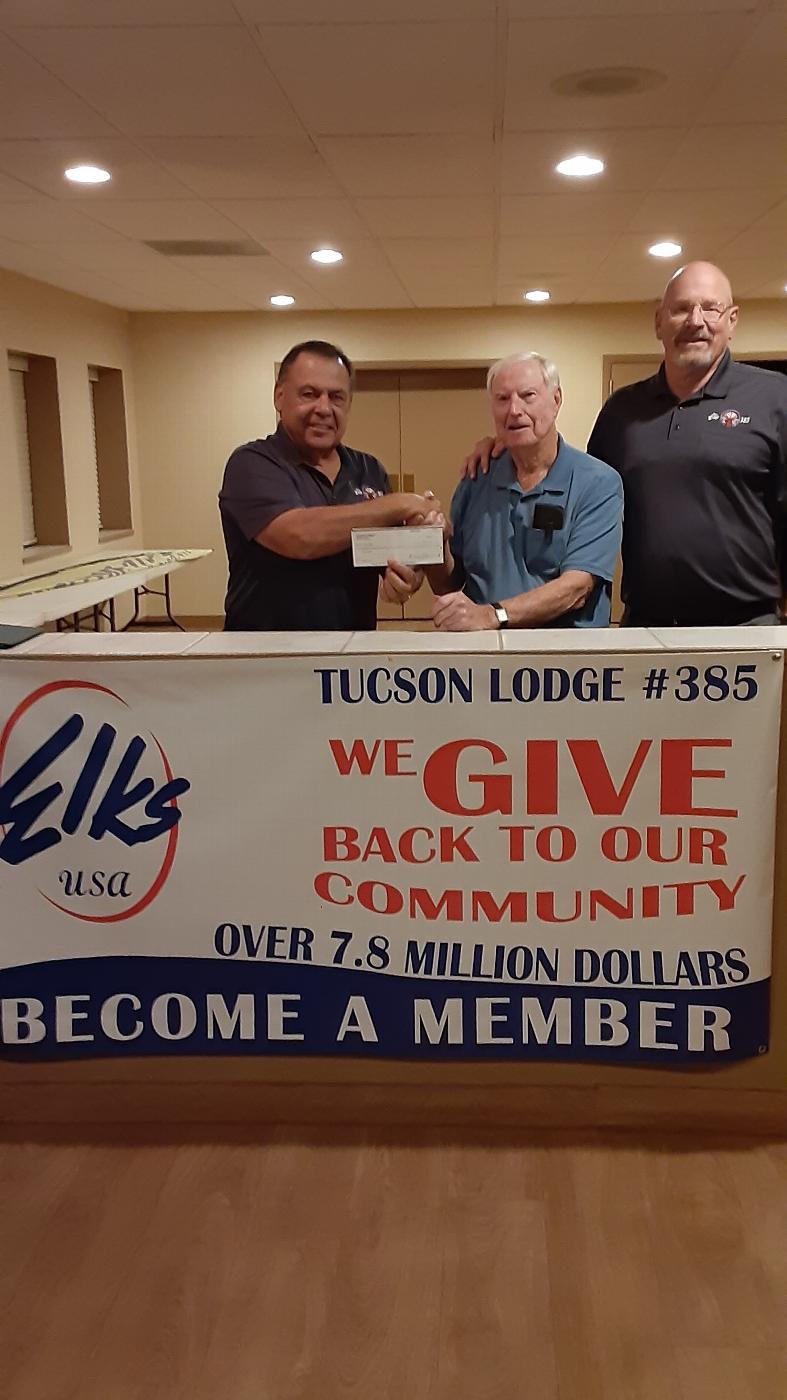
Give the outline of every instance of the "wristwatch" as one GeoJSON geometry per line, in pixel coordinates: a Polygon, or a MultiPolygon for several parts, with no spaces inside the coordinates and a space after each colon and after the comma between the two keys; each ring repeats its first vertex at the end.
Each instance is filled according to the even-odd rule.
{"type": "Polygon", "coordinates": [[[506,610],[499,602],[495,601],[490,604],[493,609],[496,617],[499,631],[509,626],[509,618],[506,610]]]}

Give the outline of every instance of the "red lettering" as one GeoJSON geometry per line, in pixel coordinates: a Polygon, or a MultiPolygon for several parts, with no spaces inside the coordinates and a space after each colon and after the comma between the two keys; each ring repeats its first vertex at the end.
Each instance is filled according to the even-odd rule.
{"type": "Polygon", "coordinates": [[[374,857],[380,858],[387,863],[396,863],[396,856],[390,839],[385,829],[381,827],[373,827],[361,857],[362,861],[366,861],[374,857]]]}
{"type": "Polygon", "coordinates": [[[384,771],[387,776],[417,776],[416,770],[409,768],[405,769],[401,766],[404,762],[412,760],[412,750],[402,751],[402,745],[412,745],[414,741],[410,739],[395,740],[387,739],[383,741],[384,763],[384,771]]]}
{"type": "Polygon", "coordinates": [[[529,740],[526,745],[526,765],[525,769],[527,798],[526,811],[528,815],[558,815],[558,745],[556,740],[529,740]]]}
{"type": "Polygon", "coordinates": [[[724,779],[727,775],[725,770],[698,770],[693,767],[693,749],[698,748],[731,748],[733,742],[728,739],[664,739],[661,748],[661,791],[660,810],[663,815],[693,815],[738,817],[738,810],[694,806],[693,781],[698,778],[713,779],[724,779]]]}
{"type": "Polygon", "coordinates": [[[494,766],[506,762],[507,755],[499,745],[483,740],[457,740],[441,746],[427,759],[423,774],[423,787],[428,800],[442,811],[457,815],[487,815],[494,812],[509,815],[512,810],[512,781],[510,776],[487,774],[469,774],[467,781],[481,786],[482,801],[479,807],[468,807],[460,800],[457,785],[459,759],[466,750],[481,749],[490,755],[494,766]]]}
{"type": "Polygon", "coordinates": [[[348,776],[353,768],[357,768],[360,774],[367,777],[371,773],[380,747],[380,740],[375,740],[370,750],[365,742],[359,739],[353,741],[348,751],[343,741],[338,739],[330,739],[329,744],[337,769],[341,776],[348,776]]]}
{"type": "Polygon", "coordinates": [[[314,889],[319,898],[332,904],[343,905],[353,904],[354,896],[350,893],[346,899],[337,898],[331,892],[331,881],[338,880],[345,890],[350,890],[351,882],[347,876],[334,872],[322,872],[315,878],[314,889]]]}
{"type": "Polygon", "coordinates": [[[463,917],[463,892],[457,889],[444,891],[438,900],[434,900],[428,890],[421,888],[411,888],[409,892],[409,918],[420,916],[429,920],[434,920],[444,915],[449,922],[460,922],[463,917]]]}
{"type": "Polygon", "coordinates": [[[357,829],[346,827],[329,827],[323,829],[323,857],[324,861],[343,861],[358,860],[360,856],[360,848],[357,843],[358,833],[357,829]]]}
{"type": "Polygon", "coordinates": [[[608,768],[601,746],[597,740],[567,740],[567,745],[576,771],[594,814],[599,815],[620,815],[625,809],[636,781],[652,744],[652,740],[644,739],[639,744],[620,789],[616,789],[608,768]]]}

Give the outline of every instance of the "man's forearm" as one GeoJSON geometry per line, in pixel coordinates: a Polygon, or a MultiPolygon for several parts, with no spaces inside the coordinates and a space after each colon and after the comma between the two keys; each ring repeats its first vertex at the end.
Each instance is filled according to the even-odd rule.
{"type": "Polygon", "coordinates": [[[394,493],[354,505],[298,508],[283,513],[255,537],[258,543],[285,557],[306,560],[330,556],[350,547],[352,529],[367,529],[394,526],[402,523],[407,514],[409,497],[394,493]]]}
{"type": "Polygon", "coordinates": [[[451,553],[447,539],[444,544],[444,562],[440,564],[425,566],[424,571],[433,594],[440,596],[462,587],[464,580],[464,573],[457,565],[451,553]]]}
{"type": "Polygon", "coordinates": [[[581,608],[591,593],[594,585],[594,577],[580,570],[568,570],[557,578],[511,598],[498,600],[508,614],[510,626],[523,628],[540,626],[565,614],[581,608]]]}

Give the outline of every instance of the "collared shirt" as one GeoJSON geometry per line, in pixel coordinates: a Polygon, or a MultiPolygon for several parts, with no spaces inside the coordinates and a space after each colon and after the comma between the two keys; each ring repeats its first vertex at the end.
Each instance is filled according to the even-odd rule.
{"type": "Polygon", "coordinates": [[[787,444],[787,378],[781,374],[734,362],[727,351],[714,374],[701,391],[681,403],[668,388],[663,365],[655,376],[617,391],[603,406],[587,447],[619,470],[624,484],[626,516],[623,545],[623,596],[631,612],[643,621],[707,624],[730,622],[773,610],[782,593],[782,546],[787,444]]]}
{"type": "Polygon", "coordinates": [[[512,458],[507,451],[492,461],[488,474],[461,481],[452,500],[451,514],[453,529],[451,551],[465,578],[464,590],[474,602],[489,603],[518,595],[556,578],[571,568],[592,574],[597,582],[582,609],[551,620],[546,626],[584,627],[609,625],[610,587],[620,543],[622,492],[619,476],[605,464],[559,440],[558,455],[543,480],[527,492],[520,486],[512,458]],[[563,527],[547,531],[534,526],[533,514],[539,504],[563,508],[563,527]]]}
{"type": "Polygon", "coordinates": [[[225,604],[226,630],[341,630],[374,629],[379,575],[375,569],[354,569],[350,549],[310,561],[287,558],[258,543],[254,537],[280,515],[292,509],[357,504],[389,492],[386,472],[376,457],[339,445],[340,469],[333,483],[317,468],[304,462],[297,447],[281,426],[271,436],[242,445],[232,453],[226,466],[219,502],[229,567],[229,580],[225,604]]]}

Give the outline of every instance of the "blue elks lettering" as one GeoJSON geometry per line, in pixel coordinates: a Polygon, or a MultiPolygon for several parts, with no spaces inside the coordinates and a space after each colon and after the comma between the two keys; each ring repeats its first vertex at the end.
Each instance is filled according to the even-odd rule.
{"type": "Polygon", "coordinates": [[[0,786],[0,827],[9,827],[0,845],[0,858],[12,865],[17,865],[57,844],[63,838],[56,827],[44,827],[25,841],[26,835],[38,818],[63,791],[62,783],[56,782],[21,801],[16,800],[79,736],[84,726],[84,718],[76,713],[35,751],[7,781],[0,786]]]}
{"type": "MultiPolygon", "coordinates": [[[[0,827],[6,828],[0,847],[0,859],[15,866],[61,842],[63,833],[73,836],[85,816],[105,768],[118,731],[108,723],[102,724],[78,775],[58,829],[54,824],[32,831],[39,818],[63,792],[63,784],[57,781],[24,798],[23,793],[78,739],[84,728],[84,717],[75,713],[48,738],[0,787],[0,827]]],[[[157,789],[153,778],[147,777],[128,787],[147,746],[141,735],[131,739],[94,811],[87,833],[96,841],[109,833],[127,847],[151,841],[172,829],[180,819],[181,813],[174,800],[191,788],[186,778],[171,779],[157,789]],[[120,817],[142,802],[147,820],[134,827],[120,817]]]]}

